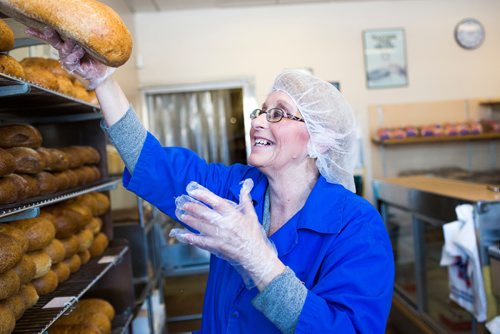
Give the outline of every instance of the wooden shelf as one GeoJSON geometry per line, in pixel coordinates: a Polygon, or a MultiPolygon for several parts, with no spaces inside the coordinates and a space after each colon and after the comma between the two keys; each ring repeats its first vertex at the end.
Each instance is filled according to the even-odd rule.
{"type": "Polygon", "coordinates": [[[444,136],[414,137],[410,137],[402,139],[391,139],[381,140],[376,137],[372,137],[372,142],[377,145],[400,145],[415,144],[424,143],[447,142],[470,141],[493,140],[500,139],[500,133],[484,133],[486,134],[470,135],[444,136]]]}

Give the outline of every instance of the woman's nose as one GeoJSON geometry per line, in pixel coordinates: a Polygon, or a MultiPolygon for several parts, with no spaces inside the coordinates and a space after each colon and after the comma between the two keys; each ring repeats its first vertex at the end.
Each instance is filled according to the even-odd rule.
{"type": "Polygon", "coordinates": [[[267,126],[268,124],[268,122],[266,118],[266,114],[262,113],[262,114],[253,119],[252,118],[251,125],[252,127],[257,128],[263,128],[267,126]]]}

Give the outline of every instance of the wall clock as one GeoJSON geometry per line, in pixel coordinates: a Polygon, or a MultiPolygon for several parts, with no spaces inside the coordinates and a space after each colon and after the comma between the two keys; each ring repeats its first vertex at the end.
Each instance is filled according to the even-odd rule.
{"type": "Polygon", "coordinates": [[[463,48],[470,50],[478,48],[484,40],[485,36],[485,30],[482,24],[477,20],[473,18],[466,18],[458,23],[455,28],[455,32],[454,33],[456,42],[463,48]]]}

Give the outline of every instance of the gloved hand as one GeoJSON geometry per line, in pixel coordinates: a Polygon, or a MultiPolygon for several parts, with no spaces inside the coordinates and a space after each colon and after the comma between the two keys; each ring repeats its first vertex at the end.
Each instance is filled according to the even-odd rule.
{"type": "Polygon", "coordinates": [[[88,89],[94,89],[113,73],[115,68],[109,67],[101,63],[85,52],[81,45],[71,39],[63,40],[56,30],[46,26],[42,31],[33,28],[29,28],[26,30],[26,34],[42,40],[53,46],[59,53],[60,61],[63,67],[72,74],[74,74],[88,82],[88,89]]]}
{"type": "Polygon", "coordinates": [[[181,242],[187,243],[204,249],[230,262],[243,277],[247,288],[251,288],[259,284],[271,271],[276,263],[277,257],[276,249],[267,237],[259,222],[252,203],[250,192],[253,187],[252,179],[246,179],[242,184],[240,192],[240,201],[238,205],[216,195],[195,182],[191,182],[186,188],[188,195],[182,195],[176,199],[176,216],[185,224],[199,231],[201,234],[194,234],[185,229],[172,229],[170,236],[175,237],[181,242]]]}

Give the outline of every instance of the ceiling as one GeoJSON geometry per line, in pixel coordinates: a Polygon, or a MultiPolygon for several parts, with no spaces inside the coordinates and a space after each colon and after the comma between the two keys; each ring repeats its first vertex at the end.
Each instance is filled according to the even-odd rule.
{"type": "Polygon", "coordinates": [[[131,12],[152,12],[176,10],[211,8],[220,8],[243,7],[253,6],[276,5],[301,4],[306,3],[346,2],[365,1],[371,1],[369,0],[124,0],[131,12]]]}

